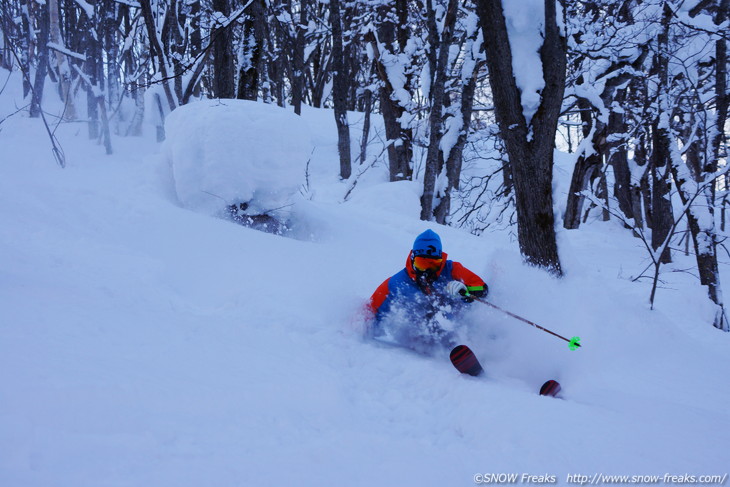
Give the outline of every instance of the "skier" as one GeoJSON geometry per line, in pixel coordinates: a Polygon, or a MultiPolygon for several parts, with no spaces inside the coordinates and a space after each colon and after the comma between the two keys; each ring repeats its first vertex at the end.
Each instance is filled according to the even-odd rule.
{"type": "Polygon", "coordinates": [[[427,230],[416,237],[406,262],[405,268],[386,280],[378,287],[370,298],[369,309],[372,318],[369,322],[368,334],[371,338],[397,344],[425,354],[433,353],[440,347],[452,348],[457,343],[452,320],[458,317],[463,308],[476,297],[485,297],[489,289],[482,279],[459,263],[447,259],[447,254],[443,252],[440,237],[433,230],[427,230]]]}

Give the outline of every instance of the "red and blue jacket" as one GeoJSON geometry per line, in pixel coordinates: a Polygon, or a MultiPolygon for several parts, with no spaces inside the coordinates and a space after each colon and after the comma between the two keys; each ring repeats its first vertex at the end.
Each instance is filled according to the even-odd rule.
{"type": "Polygon", "coordinates": [[[466,285],[470,295],[477,297],[485,296],[488,291],[488,286],[481,278],[458,262],[447,260],[447,253],[442,253],[442,262],[441,267],[436,273],[436,278],[425,286],[417,280],[416,272],[412,264],[412,252],[407,258],[405,268],[385,281],[378,287],[370,298],[369,307],[375,320],[375,327],[385,317],[393,312],[397,311],[407,317],[408,321],[418,324],[426,324],[439,311],[455,312],[462,307],[464,299],[449,296],[445,289],[447,284],[453,280],[461,281],[466,285]]]}

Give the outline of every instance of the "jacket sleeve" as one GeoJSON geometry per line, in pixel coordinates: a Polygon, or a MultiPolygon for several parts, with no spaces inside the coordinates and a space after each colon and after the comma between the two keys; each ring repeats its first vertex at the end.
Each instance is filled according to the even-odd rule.
{"type": "Polygon", "coordinates": [[[377,317],[378,312],[380,308],[388,296],[389,292],[389,284],[390,278],[388,278],[377,288],[371,297],[369,302],[368,307],[371,312],[373,317],[377,317]]]}
{"type": "Polygon", "coordinates": [[[467,287],[468,293],[476,297],[485,297],[488,293],[488,286],[481,278],[458,262],[453,262],[452,267],[452,278],[463,282],[467,287]]]}

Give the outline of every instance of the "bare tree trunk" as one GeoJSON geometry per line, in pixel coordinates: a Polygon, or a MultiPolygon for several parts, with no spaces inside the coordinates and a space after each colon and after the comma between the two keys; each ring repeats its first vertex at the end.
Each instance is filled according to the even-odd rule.
{"type": "MultiPolygon", "coordinates": [[[[101,3],[103,10],[103,14],[102,23],[104,31],[103,40],[103,48],[106,54],[105,58],[100,59],[99,63],[101,68],[100,75],[100,86],[104,86],[105,96],[105,102],[108,107],[118,107],[123,95],[121,84],[121,69],[119,55],[119,43],[117,38],[117,34],[120,26],[117,18],[117,14],[120,4],[112,0],[103,0],[101,3]]],[[[116,116],[118,122],[122,122],[124,111],[120,110],[116,116]]],[[[176,78],[176,84],[181,80],[176,78]]],[[[114,131],[118,134],[118,129],[114,131]]],[[[176,33],[179,30],[174,29],[176,33]]]]}
{"type": "MultiPolygon", "coordinates": [[[[216,24],[212,31],[211,35],[213,39],[213,63],[214,77],[213,84],[215,97],[225,99],[235,98],[234,73],[234,64],[232,38],[231,28],[230,30],[227,25],[216,24]]],[[[213,9],[227,19],[231,15],[230,0],[212,0],[213,9]]]]}
{"type": "Polygon", "coordinates": [[[441,198],[440,202],[434,210],[434,214],[437,222],[445,225],[451,209],[451,196],[453,191],[458,191],[460,186],[460,178],[463,160],[463,151],[468,137],[473,108],[474,99],[476,88],[476,80],[479,67],[479,63],[475,63],[472,75],[463,87],[461,98],[461,105],[462,127],[456,142],[452,148],[446,161],[446,168],[448,184],[445,193],[441,198]]]}
{"type": "Polygon", "coordinates": [[[600,155],[600,140],[605,137],[605,126],[597,118],[592,116],[590,103],[585,98],[578,98],[578,107],[582,123],[582,129],[584,140],[583,145],[590,143],[590,147],[583,147],[582,152],[578,157],[574,168],[567,199],[563,225],[567,229],[576,229],[580,227],[585,197],[582,192],[590,187],[590,182],[602,165],[602,159],[600,155]]]}
{"type": "MultiPolygon", "coordinates": [[[[200,26],[201,14],[201,0],[193,0],[188,3],[190,9],[189,16],[189,27],[190,51],[191,56],[194,58],[200,54],[202,50],[202,39],[200,26]]],[[[192,90],[192,96],[196,97],[200,96],[201,89],[201,85],[199,81],[196,81],[192,90]]],[[[184,99],[184,93],[180,100],[184,99]]]]}
{"type": "Polygon", "coordinates": [[[111,143],[110,126],[109,119],[106,108],[106,101],[104,95],[96,97],[99,104],[99,109],[101,114],[102,128],[102,138],[105,149],[105,153],[110,156],[113,152],[111,143]]]}
{"type": "MultiPolygon", "coordinates": [[[[712,140],[713,148],[713,160],[714,170],[716,170],[719,161],[720,149],[725,133],[725,126],[728,116],[728,107],[730,103],[730,95],[727,88],[727,67],[728,61],[727,50],[727,46],[725,37],[721,37],[716,41],[715,58],[715,89],[717,118],[716,119],[714,139],[712,140]]],[[[715,25],[720,25],[727,20],[730,15],[730,0],[721,0],[715,20],[715,25]]]]}
{"type": "MultiPolygon", "coordinates": [[[[98,83],[99,74],[103,71],[100,41],[89,34],[83,41],[86,48],[86,60],[84,64],[84,71],[88,78],[90,83],[85,84],[85,88],[87,95],[88,136],[90,140],[97,140],[99,136],[99,108],[94,90],[98,83]]],[[[85,23],[90,34],[92,24],[96,24],[97,18],[88,19],[84,14],[82,21],[82,25],[85,23]]],[[[98,33],[103,35],[103,31],[98,33]]]]}
{"type": "Polygon", "coordinates": [[[254,0],[248,8],[247,17],[244,24],[244,60],[239,69],[239,77],[237,98],[247,100],[258,100],[259,84],[261,74],[262,60],[265,41],[264,37],[266,20],[264,0],[254,0]]]}
{"type": "Polygon", "coordinates": [[[438,47],[440,43],[438,28],[435,13],[433,6],[433,0],[426,0],[426,30],[429,48],[427,52],[427,57],[426,61],[428,65],[428,70],[429,76],[427,89],[430,98],[432,92],[437,71],[438,55],[438,47]]]}
{"type": "MultiPolygon", "coordinates": [[[[346,78],[348,81],[348,93],[347,97],[348,103],[347,111],[357,111],[358,97],[358,90],[361,87],[358,82],[358,74],[361,68],[361,64],[363,59],[361,47],[353,38],[356,34],[357,20],[353,18],[358,6],[355,2],[345,2],[343,6],[342,18],[344,51],[343,55],[344,59],[346,78]]],[[[367,68],[363,70],[367,74],[370,70],[367,68]]]]}
{"type": "MultiPolygon", "coordinates": [[[[23,77],[23,98],[27,97],[31,89],[30,78],[30,70],[31,60],[35,39],[34,31],[32,27],[31,14],[32,16],[34,2],[31,0],[27,0],[25,8],[21,10],[21,18],[22,34],[19,38],[20,50],[19,56],[20,67],[22,72],[28,75],[23,77]]],[[[3,16],[9,16],[9,14],[3,16]]]]}
{"type": "MultiPolygon", "coordinates": [[[[366,88],[363,97],[363,106],[364,116],[361,140],[360,143],[360,147],[359,164],[364,164],[366,159],[369,134],[371,122],[371,116],[373,101],[373,94],[372,89],[366,88]]],[[[371,68],[371,76],[372,74],[372,66],[371,68]]]]}
{"type": "MultiPolygon", "coordinates": [[[[653,135],[653,148],[650,158],[650,166],[652,181],[652,195],[651,199],[652,215],[652,246],[656,251],[666,238],[673,223],[672,207],[670,197],[671,187],[669,177],[670,164],[669,159],[669,136],[666,128],[658,128],[656,121],[652,129],[653,135]]],[[[661,257],[661,263],[670,263],[672,259],[668,245],[661,257]]]]}
{"type": "MultiPolygon", "coordinates": [[[[668,73],[668,48],[669,26],[672,15],[672,11],[668,4],[664,4],[664,9],[662,23],[663,28],[657,39],[658,54],[655,58],[655,64],[661,84],[660,93],[659,111],[652,125],[652,144],[653,148],[650,158],[650,165],[652,180],[652,246],[656,251],[666,238],[673,223],[673,217],[670,196],[671,187],[669,178],[671,166],[670,155],[670,137],[668,124],[671,117],[670,113],[661,113],[665,110],[671,110],[667,103],[660,102],[669,88],[668,73]],[[661,116],[665,119],[660,121],[661,116]]],[[[661,256],[661,263],[668,263],[672,261],[670,249],[668,245],[661,256]]]]}
{"type": "MultiPolygon", "coordinates": [[[[143,73],[137,73],[137,66],[140,61],[137,57],[133,55],[132,51],[128,49],[124,55],[124,59],[125,79],[129,80],[129,89],[131,97],[134,101],[134,111],[131,119],[127,127],[126,135],[137,136],[142,136],[142,126],[144,119],[144,104],[143,87],[144,83],[139,81],[143,73]]],[[[125,37],[131,34],[133,24],[130,17],[130,8],[127,6],[120,6],[121,12],[123,19],[123,34],[125,37]]]]}
{"type": "MultiPolygon", "coordinates": [[[[177,99],[182,101],[183,95],[183,75],[186,69],[183,65],[183,60],[188,41],[183,35],[183,29],[187,21],[185,13],[190,7],[185,3],[178,0],[170,0],[169,11],[166,24],[170,32],[169,47],[174,79],[173,84],[173,88],[177,99]]],[[[114,84],[119,82],[114,78],[110,76],[109,78],[110,94],[110,105],[114,105],[116,97],[112,96],[114,84]]],[[[231,47],[231,58],[233,58],[232,49],[231,47]]],[[[232,74],[234,68],[231,66],[232,74]]]]}
{"type": "Polygon", "coordinates": [[[343,55],[343,39],[339,0],[330,0],[330,19],[333,43],[332,47],[333,89],[334,112],[338,135],[338,148],[340,159],[340,177],[347,180],[351,175],[351,153],[349,125],[347,115],[347,90],[348,86],[343,55]]]}
{"type": "Polygon", "coordinates": [[[520,94],[514,76],[512,65],[512,54],[501,0],[477,0],[477,8],[485,41],[490,82],[494,99],[495,113],[510,161],[515,193],[519,245],[522,255],[528,263],[542,267],[558,276],[562,275],[555,235],[552,195],[553,152],[558,119],[565,86],[566,56],[566,39],[561,36],[557,22],[556,1],[545,0],[545,29],[543,45],[540,50],[545,87],[542,93],[541,102],[529,126],[523,113],[520,94]]]}
{"type": "MultiPolygon", "coordinates": [[[[714,218],[714,208],[711,203],[712,195],[711,184],[703,190],[704,194],[699,196],[697,203],[690,207],[687,213],[688,224],[692,238],[701,284],[708,287],[708,296],[719,308],[718,312],[712,325],[725,330],[727,326],[724,310],[724,303],[721,289],[716,244],[714,218]]],[[[677,164],[672,164],[672,171],[682,203],[686,205],[694,195],[692,190],[688,189],[690,185],[690,172],[683,173],[677,164]]],[[[710,175],[701,171],[697,176],[701,182],[710,175]]],[[[698,152],[699,150],[696,143],[688,150],[698,152]]],[[[700,159],[699,154],[695,154],[696,159],[700,159]]]]}
{"type": "MultiPolygon", "coordinates": [[[[705,191],[708,202],[708,210],[711,218],[705,220],[712,227],[698,229],[698,236],[694,239],[701,284],[708,286],[708,294],[711,300],[718,306],[719,310],[712,325],[725,331],[730,331],[730,326],[724,308],[724,300],[722,294],[717,256],[717,238],[715,228],[714,208],[716,203],[715,198],[714,183],[705,191]]],[[[723,36],[716,41],[715,76],[716,115],[715,130],[715,135],[712,141],[712,150],[705,152],[712,155],[712,160],[706,165],[705,170],[711,174],[715,173],[719,167],[720,149],[724,135],[724,128],[727,120],[730,97],[727,91],[727,48],[726,41],[723,36]]],[[[715,25],[721,25],[727,20],[730,13],[730,0],[721,0],[715,20],[715,25]]]]}
{"type": "MultiPolygon", "coordinates": [[[[606,150],[609,164],[613,167],[613,171],[615,180],[614,189],[614,195],[618,203],[619,208],[622,214],[628,219],[634,219],[632,200],[631,197],[631,175],[628,163],[628,154],[625,141],[619,144],[614,142],[608,142],[606,150]]],[[[609,134],[624,134],[627,130],[623,112],[611,111],[609,117],[607,130],[609,134]]],[[[619,90],[615,95],[614,102],[623,105],[626,99],[626,90],[619,90]]]]}
{"type": "MultiPolygon", "coordinates": [[[[301,114],[301,107],[304,89],[304,54],[306,41],[304,36],[308,21],[307,15],[308,11],[308,0],[301,0],[300,7],[300,19],[298,25],[295,25],[296,35],[292,63],[292,71],[291,90],[292,104],[297,115],[301,114]]],[[[333,13],[331,13],[330,21],[334,27],[333,13]]],[[[341,45],[341,26],[340,28],[340,47],[341,45]]],[[[335,35],[333,30],[333,41],[335,35]]],[[[338,11],[339,13],[339,6],[337,6],[338,11]]]]}
{"type": "Polygon", "coordinates": [[[105,1],[100,4],[100,8],[95,10],[93,18],[89,18],[86,11],[82,11],[78,20],[78,28],[84,34],[77,39],[75,48],[80,51],[83,46],[86,56],[82,69],[78,66],[74,66],[84,84],[84,88],[87,94],[88,134],[90,139],[95,140],[101,139],[108,155],[113,153],[111,142],[110,128],[106,105],[106,98],[108,91],[104,89],[105,72],[104,65],[104,43],[110,40],[111,34],[107,33],[106,29],[116,30],[116,25],[109,10],[114,8],[113,3],[105,1]],[[91,34],[93,25],[97,26],[95,36],[91,34]]]}
{"type": "Polygon", "coordinates": [[[610,199],[607,180],[606,172],[606,168],[605,164],[602,171],[598,171],[599,176],[597,198],[603,198],[605,202],[602,208],[602,221],[610,221],[610,199]]]}
{"type": "MultiPolygon", "coordinates": [[[[458,4],[458,0],[449,0],[444,19],[443,31],[438,43],[438,56],[434,81],[431,91],[431,110],[429,118],[430,135],[426,158],[424,178],[424,187],[421,199],[421,220],[428,221],[434,219],[434,202],[436,177],[441,172],[443,164],[443,154],[440,148],[440,144],[443,134],[443,114],[446,85],[449,52],[456,19],[458,4]]],[[[429,16],[436,17],[431,2],[427,2],[430,8],[429,16]]]]}
{"type": "MultiPolygon", "coordinates": [[[[644,170],[638,181],[631,181],[631,197],[635,226],[638,229],[643,229],[645,224],[644,212],[642,203],[644,200],[644,195],[648,193],[648,181],[646,169],[644,170]]],[[[634,162],[636,166],[646,168],[647,166],[645,137],[642,134],[638,139],[635,145],[634,154],[634,162]]]]}
{"type": "Polygon", "coordinates": [[[0,18],[0,32],[2,35],[2,46],[0,46],[0,68],[10,71],[14,64],[14,58],[12,53],[13,45],[12,37],[15,26],[10,20],[11,19],[10,8],[10,0],[0,0],[0,11],[4,13],[0,18]]]}
{"type": "MultiPolygon", "coordinates": [[[[728,117],[728,110],[730,103],[730,95],[727,89],[727,64],[728,60],[727,51],[727,44],[724,38],[716,41],[716,74],[715,72],[716,84],[715,88],[716,94],[717,118],[715,140],[713,141],[714,157],[716,161],[719,161],[719,150],[724,137],[724,127],[728,117]]],[[[715,23],[720,24],[730,17],[730,0],[721,0],[715,23]]],[[[728,203],[728,197],[726,193],[722,198],[721,209],[721,229],[724,233],[726,226],[726,207],[728,203]]],[[[730,176],[726,175],[724,179],[725,187],[730,187],[730,176]]]]}
{"type": "MultiPolygon", "coordinates": [[[[330,44],[326,38],[324,42],[318,42],[309,56],[310,62],[306,64],[305,75],[309,84],[309,88],[305,90],[305,98],[310,97],[312,107],[321,108],[325,100],[325,89],[329,83],[332,61],[330,44]]],[[[318,5],[318,12],[314,15],[325,16],[324,10],[326,9],[325,5],[319,2],[315,2],[314,5],[318,5]]]]}
{"type": "MultiPolygon", "coordinates": [[[[412,179],[413,140],[413,129],[407,120],[403,121],[399,120],[400,134],[397,150],[399,154],[398,158],[399,166],[399,174],[402,174],[402,178],[408,180],[412,179]]],[[[395,0],[395,6],[397,19],[396,34],[399,49],[399,53],[408,54],[407,45],[411,37],[411,25],[409,21],[408,11],[409,7],[409,0],[395,0]]],[[[405,82],[403,88],[406,92],[410,93],[412,89],[411,82],[412,75],[408,74],[408,70],[404,69],[405,82]]],[[[405,114],[407,119],[413,117],[409,112],[409,107],[401,101],[397,104],[401,113],[399,118],[405,114]]],[[[412,57],[407,63],[412,63],[412,57]]],[[[391,94],[391,99],[393,99],[393,94],[391,94]]]]}
{"type": "Polygon", "coordinates": [[[143,126],[145,106],[144,103],[144,90],[141,84],[136,81],[132,83],[131,90],[135,105],[134,114],[129,126],[128,135],[135,136],[142,136],[143,134],[142,126],[143,126]]]}
{"type": "MultiPolygon", "coordinates": [[[[404,116],[407,112],[406,101],[399,99],[390,79],[388,71],[383,63],[383,57],[403,54],[408,39],[407,4],[404,0],[396,0],[394,13],[389,3],[378,8],[378,16],[381,20],[378,31],[379,40],[371,30],[367,33],[364,40],[370,44],[373,52],[375,70],[381,82],[379,93],[381,112],[383,116],[386,136],[388,144],[389,173],[391,181],[408,180],[412,179],[413,131],[409,124],[409,120],[404,120],[404,116]],[[383,46],[389,52],[381,54],[379,46],[383,46]],[[394,17],[402,25],[395,26],[394,17]]],[[[402,90],[407,93],[410,89],[409,79],[406,75],[402,90]]],[[[404,65],[399,65],[402,70],[404,65]]]]}
{"type": "Polygon", "coordinates": [[[405,180],[410,180],[412,176],[412,169],[410,165],[411,157],[412,153],[410,145],[413,141],[408,138],[399,120],[403,112],[402,108],[392,100],[393,87],[383,86],[380,90],[380,98],[381,110],[384,120],[386,137],[389,145],[387,151],[389,159],[389,172],[391,181],[405,180]]]}
{"type": "Polygon", "coordinates": [[[49,35],[49,20],[47,4],[38,5],[38,21],[40,29],[38,41],[39,42],[38,53],[38,64],[36,69],[31,102],[29,113],[31,118],[36,118],[40,116],[46,76],[48,71],[49,53],[47,46],[49,35]]]}
{"type": "MultiPolygon", "coordinates": [[[[170,112],[178,106],[169,85],[169,75],[167,63],[167,56],[160,42],[155,24],[155,19],[152,10],[150,0],[139,0],[140,7],[147,31],[150,44],[150,48],[152,55],[157,57],[159,71],[162,77],[162,84],[170,112]]],[[[164,140],[164,134],[158,133],[158,139],[161,134],[164,140]]],[[[163,115],[161,120],[165,120],[163,115]]]]}
{"type": "MultiPolygon", "coordinates": [[[[286,83],[285,76],[287,65],[287,60],[285,55],[286,49],[286,37],[281,24],[278,24],[274,34],[277,47],[276,51],[272,50],[271,54],[273,57],[272,62],[269,63],[270,77],[273,83],[272,94],[277,100],[277,105],[281,107],[285,107],[287,102],[285,92],[286,83]]],[[[302,75],[302,83],[304,86],[304,72],[302,75]]]]}
{"type": "MultiPolygon", "coordinates": [[[[68,120],[74,120],[77,118],[73,94],[71,90],[72,78],[71,68],[65,54],[54,48],[56,65],[59,75],[59,91],[61,98],[65,105],[64,112],[64,118],[68,120]]],[[[49,13],[49,34],[50,42],[59,47],[63,47],[64,45],[61,35],[58,0],[48,0],[47,4],[49,13]]]]}
{"type": "Polygon", "coordinates": [[[379,92],[381,113],[384,120],[384,125],[388,146],[387,150],[389,162],[390,181],[410,180],[412,176],[411,160],[412,156],[412,132],[401,124],[401,117],[406,110],[394,99],[394,89],[388,77],[387,71],[381,60],[381,54],[373,32],[369,32],[364,40],[370,42],[374,55],[375,70],[381,82],[381,86],[379,92]]]}

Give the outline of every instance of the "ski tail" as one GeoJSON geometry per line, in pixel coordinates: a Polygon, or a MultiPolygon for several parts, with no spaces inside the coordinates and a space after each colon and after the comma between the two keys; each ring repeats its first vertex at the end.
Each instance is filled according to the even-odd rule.
{"type": "Polygon", "coordinates": [[[539,394],[543,396],[547,396],[556,397],[561,390],[561,386],[557,381],[553,380],[549,380],[543,384],[540,390],[539,394]]]}
{"type": "Polygon", "coordinates": [[[459,372],[473,376],[477,376],[483,373],[483,369],[475,355],[466,345],[458,345],[451,351],[450,356],[451,362],[459,372]]]}

